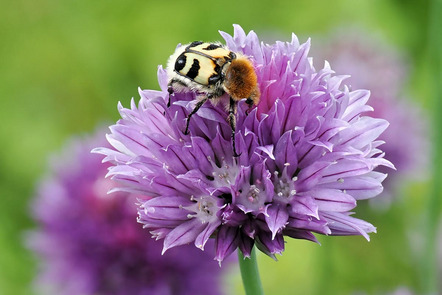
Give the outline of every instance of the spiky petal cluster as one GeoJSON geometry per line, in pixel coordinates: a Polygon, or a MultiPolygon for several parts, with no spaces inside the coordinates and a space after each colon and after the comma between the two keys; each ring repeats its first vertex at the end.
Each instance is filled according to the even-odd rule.
{"type": "Polygon", "coordinates": [[[354,29],[350,30],[342,28],[331,34],[321,42],[321,46],[315,47],[315,57],[328,60],[337,73],[343,73],[352,75],[347,81],[353,87],[371,89],[370,104],[374,109],[370,116],[382,117],[389,121],[390,127],[378,138],[386,142],[382,147],[386,158],[396,166],[397,171],[383,168],[377,170],[389,173],[388,181],[384,182],[384,186],[390,195],[400,179],[410,177],[414,179],[424,176],[429,164],[429,154],[428,123],[425,116],[419,106],[413,103],[406,93],[405,86],[409,78],[405,58],[396,50],[387,44],[381,38],[361,29],[354,29]],[[408,136],[403,136],[405,131],[408,136]]]}
{"type": "Polygon", "coordinates": [[[387,121],[360,115],[372,109],[366,105],[370,93],[365,90],[350,91],[342,84],[343,76],[334,76],[328,65],[316,72],[308,56],[310,41],[300,45],[294,34],[290,42],[278,42],[272,45],[261,44],[253,31],[246,35],[238,25],[233,37],[221,31],[228,49],[249,56],[255,66],[262,96],[258,106],[250,111],[242,100],[239,104],[237,114],[236,144],[238,157],[233,156],[230,126],[226,120],[227,114],[223,105],[205,104],[190,120],[189,135],[183,133],[187,116],[192,109],[195,93],[174,94],[171,98],[172,104],[168,109],[167,76],[162,68],[157,72],[161,91],[140,91],[141,99],[137,106],[133,101],[129,109],[118,106],[122,119],[112,126],[108,139],[114,148],[95,150],[107,156],[104,161],[114,163],[108,175],[120,182],[122,189],[149,195],[154,197],[143,203],[139,211],[139,220],[157,239],[164,239],[164,251],[179,245],[191,243],[202,249],[211,236],[216,238],[216,259],[221,261],[238,247],[248,257],[254,244],[269,257],[284,250],[284,236],[317,241],[312,232],[328,235],[362,235],[368,239],[368,233],[376,230],[371,224],[350,216],[357,200],[372,198],[381,192],[384,174],[372,171],[379,165],[391,166],[377,147],[382,143],[375,140],[388,125],[387,121]]]}
{"type": "Polygon", "coordinates": [[[161,256],[161,244],[147,236],[141,225],[136,222],[136,199],[125,192],[106,194],[112,186],[112,181],[105,178],[108,165],[102,165],[100,156],[90,153],[91,148],[98,145],[108,146],[103,136],[84,140],[74,140],[62,154],[54,158],[54,164],[50,171],[50,176],[40,184],[38,194],[32,205],[34,216],[41,228],[31,233],[28,239],[29,247],[39,254],[41,270],[37,282],[38,289],[43,290],[42,294],[88,295],[97,294],[129,294],[133,295],[156,294],[221,294],[221,269],[213,260],[213,254],[203,253],[191,245],[175,249],[161,256]]]}

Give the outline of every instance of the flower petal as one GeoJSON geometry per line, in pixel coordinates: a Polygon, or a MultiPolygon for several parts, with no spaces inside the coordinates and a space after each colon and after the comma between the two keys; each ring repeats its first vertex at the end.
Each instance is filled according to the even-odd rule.
{"type": "Polygon", "coordinates": [[[356,200],[352,196],[341,191],[336,189],[314,189],[309,192],[314,198],[319,210],[322,211],[345,212],[351,210],[356,207],[356,200]]]}
{"type": "Polygon", "coordinates": [[[239,231],[237,227],[221,226],[217,234],[215,247],[216,249],[216,253],[215,260],[221,262],[228,256],[238,247],[239,241],[239,231]]]}
{"type": "Polygon", "coordinates": [[[323,214],[325,218],[329,221],[329,226],[331,231],[331,235],[352,235],[359,234],[365,237],[369,241],[370,239],[367,233],[376,232],[376,228],[369,223],[359,219],[354,218],[342,213],[327,212],[323,214]]]}
{"type": "Polygon", "coordinates": [[[267,210],[267,216],[265,216],[265,219],[269,228],[272,233],[272,238],[273,240],[278,232],[279,232],[284,228],[288,221],[289,217],[289,215],[285,205],[275,204],[270,206],[269,206],[267,210]]]}
{"type": "Polygon", "coordinates": [[[163,254],[169,249],[173,247],[190,243],[195,240],[195,239],[202,231],[206,225],[202,223],[196,218],[192,218],[191,220],[181,224],[175,228],[165,237],[164,242],[162,253],[163,254]]]}
{"type": "Polygon", "coordinates": [[[201,249],[204,250],[204,247],[208,240],[217,228],[220,224],[221,226],[221,221],[217,220],[216,222],[212,222],[208,224],[204,230],[196,237],[195,241],[195,245],[196,247],[201,249]]]}

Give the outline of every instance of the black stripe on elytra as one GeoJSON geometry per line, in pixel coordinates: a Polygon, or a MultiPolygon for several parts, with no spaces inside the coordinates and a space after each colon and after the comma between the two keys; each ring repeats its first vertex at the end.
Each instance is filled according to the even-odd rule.
{"type": "Polygon", "coordinates": [[[191,67],[186,75],[188,78],[193,79],[198,76],[199,71],[200,67],[199,61],[196,59],[194,59],[191,67]]]}
{"type": "Polygon", "coordinates": [[[217,83],[222,77],[221,71],[221,67],[217,64],[215,64],[215,68],[214,69],[215,73],[210,76],[208,80],[209,85],[212,85],[217,83]]]}
{"type": "Polygon", "coordinates": [[[183,52],[177,59],[175,63],[175,71],[179,72],[180,71],[185,67],[187,58],[185,54],[183,52]]]}
{"type": "Polygon", "coordinates": [[[219,44],[210,44],[205,48],[202,49],[205,50],[213,50],[217,49],[221,47],[219,44]]]}
{"type": "Polygon", "coordinates": [[[203,43],[205,42],[199,41],[194,41],[188,45],[187,48],[195,47],[202,44],[203,43]]]}

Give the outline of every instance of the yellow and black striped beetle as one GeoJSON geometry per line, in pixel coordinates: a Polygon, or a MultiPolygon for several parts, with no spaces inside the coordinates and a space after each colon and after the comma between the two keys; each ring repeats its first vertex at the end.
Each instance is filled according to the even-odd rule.
{"type": "Polygon", "coordinates": [[[169,101],[168,106],[170,106],[170,96],[175,92],[192,92],[196,93],[197,102],[194,108],[188,115],[184,134],[188,133],[189,124],[191,116],[196,113],[201,106],[208,100],[215,106],[226,92],[229,97],[228,110],[229,114],[227,119],[232,129],[232,140],[235,157],[237,156],[235,148],[235,133],[236,123],[235,118],[237,102],[242,99],[246,99],[246,103],[251,106],[258,104],[260,95],[255,69],[251,61],[246,57],[239,53],[231,51],[220,43],[211,43],[196,41],[189,44],[179,46],[169,59],[167,64],[169,101]]]}

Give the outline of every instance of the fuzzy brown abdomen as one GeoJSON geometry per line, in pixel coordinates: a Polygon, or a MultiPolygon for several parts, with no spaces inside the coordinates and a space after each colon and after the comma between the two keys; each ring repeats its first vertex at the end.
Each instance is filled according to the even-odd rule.
{"type": "Polygon", "coordinates": [[[254,101],[256,100],[256,96],[259,92],[257,85],[257,77],[255,71],[251,62],[247,59],[241,59],[239,58],[232,61],[227,70],[225,75],[224,86],[225,91],[236,101],[240,100],[244,98],[250,98],[254,101]]]}

